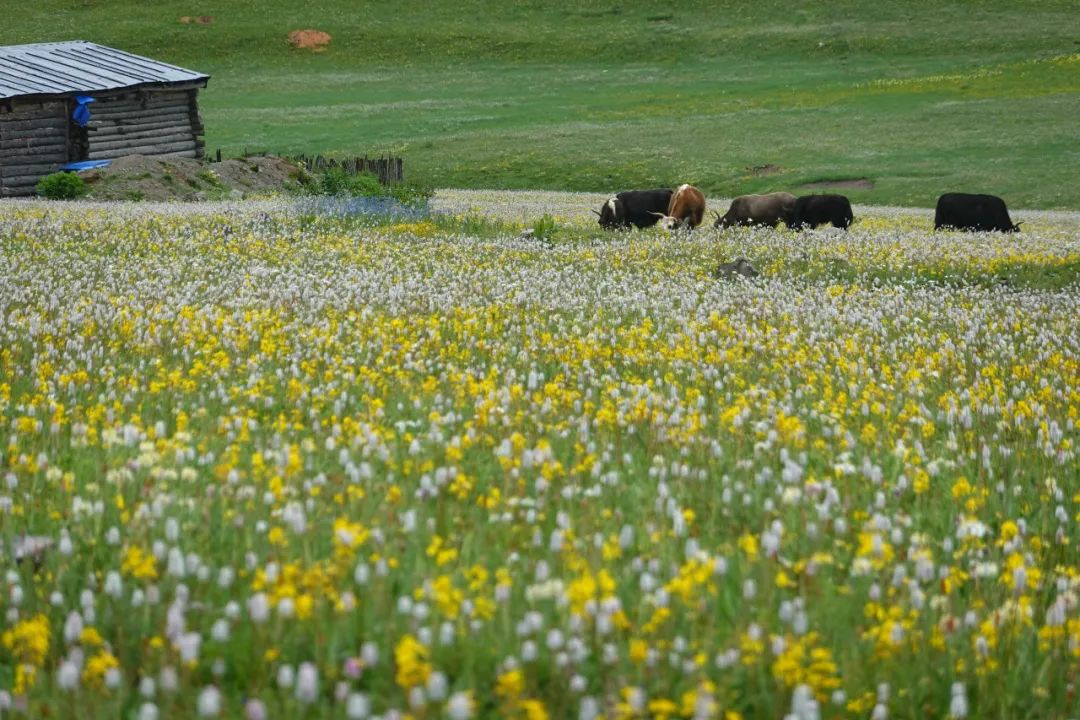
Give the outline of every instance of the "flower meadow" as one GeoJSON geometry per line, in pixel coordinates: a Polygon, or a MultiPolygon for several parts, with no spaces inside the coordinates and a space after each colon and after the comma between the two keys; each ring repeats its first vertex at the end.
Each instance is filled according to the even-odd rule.
{"type": "Polygon", "coordinates": [[[1075,718],[1080,649],[1080,471],[1076,443],[1080,406],[1080,214],[1020,213],[1025,232],[1014,235],[932,233],[930,212],[858,207],[852,232],[763,230],[601,233],[590,219],[602,196],[443,192],[428,217],[387,218],[312,213],[283,202],[159,206],[9,202],[0,211],[0,716],[34,718],[578,718],[1075,718]],[[762,274],[753,279],[713,277],[716,264],[745,256],[762,274]],[[558,231],[541,241],[522,232],[540,214],[551,215],[558,231]]]}

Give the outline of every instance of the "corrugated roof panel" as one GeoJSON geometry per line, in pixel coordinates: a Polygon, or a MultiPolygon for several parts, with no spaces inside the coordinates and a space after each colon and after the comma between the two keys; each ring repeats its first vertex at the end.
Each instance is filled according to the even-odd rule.
{"type": "Polygon", "coordinates": [[[149,84],[167,84],[205,81],[209,79],[207,75],[115,49],[84,41],[6,46],[0,46],[0,99],[26,95],[48,95],[113,90],[149,84]]]}

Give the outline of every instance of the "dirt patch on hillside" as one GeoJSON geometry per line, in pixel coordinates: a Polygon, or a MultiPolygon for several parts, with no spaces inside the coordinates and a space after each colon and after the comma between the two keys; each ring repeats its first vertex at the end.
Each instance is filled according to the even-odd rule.
{"type": "Polygon", "coordinates": [[[290,43],[297,49],[309,49],[314,52],[320,52],[324,51],[333,38],[327,33],[312,29],[298,29],[289,33],[288,38],[290,43]]]}
{"type": "Polygon", "coordinates": [[[270,195],[297,189],[306,173],[290,160],[270,156],[225,160],[219,163],[187,158],[132,155],[120,158],[107,167],[81,174],[90,189],[86,199],[107,200],[190,201],[232,199],[270,195]]]}
{"type": "Polygon", "coordinates": [[[852,189],[869,190],[874,188],[875,183],[871,180],[867,178],[850,178],[848,179],[826,180],[813,182],[802,185],[801,189],[811,190],[826,189],[852,189]]]}
{"type": "Polygon", "coordinates": [[[768,163],[763,165],[758,165],[746,166],[745,169],[755,176],[766,176],[776,174],[781,172],[782,168],[778,165],[772,163],[768,163]]]}

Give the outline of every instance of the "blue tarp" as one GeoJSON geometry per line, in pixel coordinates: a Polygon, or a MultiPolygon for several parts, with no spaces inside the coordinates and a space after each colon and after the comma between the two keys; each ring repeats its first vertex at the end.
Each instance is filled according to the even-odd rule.
{"type": "Polygon", "coordinates": [[[105,159],[103,160],[92,160],[68,163],[60,167],[60,171],[78,171],[94,169],[109,166],[113,161],[105,159]]]}
{"type": "Polygon", "coordinates": [[[95,102],[94,98],[87,96],[75,96],[76,105],[71,118],[81,127],[86,127],[91,118],[90,111],[88,107],[90,103],[95,102]]]}

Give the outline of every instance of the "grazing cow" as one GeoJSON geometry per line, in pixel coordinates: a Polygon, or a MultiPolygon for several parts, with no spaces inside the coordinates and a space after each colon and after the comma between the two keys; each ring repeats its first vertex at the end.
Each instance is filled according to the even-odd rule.
{"type": "Polygon", "coordinates": [[[796,199],[794,195],[783,191],[760,195],[745,195],[734,198],[727,213],[721,217],[718,213],[714,227],[721,229],[734,226],[752,226],[756,225],[774,227],[780,222],[790,225],[792,213],[796,199]]]}
{"type": "Polygon", "coordinates": [[[958,230],[1014,232],[1019,231],[1019,224],[1013,224],[1003,200],[997,196],[981,194],[946,193],[940,196],[937,202],[935,217],[935,230],[946,228],[958,230]]]}
{"type": "Polygon", "coordinates": [[[706,201],[702,192],[694,186],[687,184],[682,184],[672,195],[666,215],[660,213],[659,222],[664,229],[671,231],[685,226],[692,230],[702,223],[705,213],[706,201]]]}
{"type": "Polygon", "coordinates": [[[850,202],[846,196],[840,195],[823,194],[798,197],[795,204],[791,226],[796,229],[803,229],[807,227],[814,229],[823,224],[831,224],[835,227],[847,230],[853,221],[853,214],[850,202]]]}
{"type": "Polygon", "coordinates": [[[669,207],[673,191],[665,188],[648,190],[635,190],[620,192],[604,203],[599,212],[593,210],[599,217],[599,225],[605,229],[629,229],[631,225],[640,229],[654,225],[664,216],[669,207]]]}

